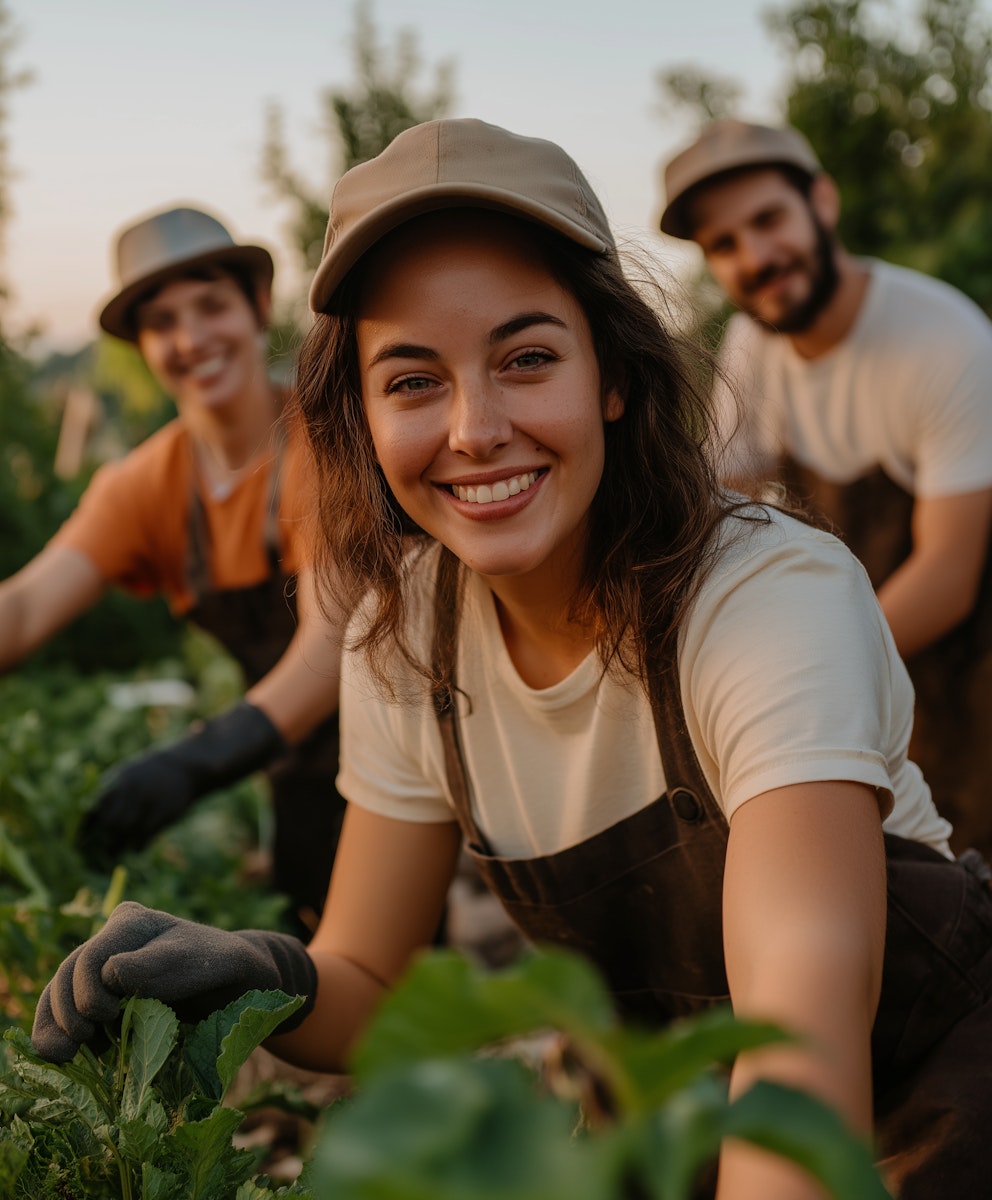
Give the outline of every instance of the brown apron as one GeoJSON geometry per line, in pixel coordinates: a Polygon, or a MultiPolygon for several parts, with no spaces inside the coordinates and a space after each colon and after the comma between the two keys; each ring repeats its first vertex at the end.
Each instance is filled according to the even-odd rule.
{"type": "MultiPolygon", "coordinates": [[[[975,607],[969,617],[930,647],[906,660],[916,694],[914,727],[908,756],[921,767],[940,812],[953,824],[952,848],[958,853],[971,846],[992,860],[992,557],[987,558],[975,607]]],[[[787,457],[781,463],[780,479],[792,496],[842,538],[864,566],[876,590],[908,556],[912,548],[911,531],[913,497],[878,469],[848,484],[838,485],[787,457]]]]}
{"type": "MultiPolygon", "coordinates": [[[[495,856],[473,815],[470,786],[460,748],[453,656],[456,640],[456,598],[442,553],[435,626],[436,709],[443,741],[448,783],[469,854],[484,880],[528,939],[566,947],[584,954],[602,971],[623,1016],[656,1026],[730,1000],[723,955],[722,886],[729,827],[701,771],[686,728],[675,658],[659,663],[652,674],[651,705],[668,791],[644,808],[583,842],[557,853],[524,860],[495,856]]],[[[887,834],[888,916],[882,994],[871,1040],[878,1153],[901,1200],[954,1200],[986,1194],[992,1158],[988,1127],[992,1117],[992,898],[976,855],[956,864],[924,846],[887,834]]],[[[701,1200],[714,1194],[710,1174],[696,1193],[701,1200]]]]}
{"type": "MultiPolygon", "coordinates": [[[[294,911],[310,928],[323,907],[346,803],[335,790],[339,745],[338,719],[336,713],[318,726],[309,736],[267,770],[274,813],[273,850],[273,885],[291,898],[294,911]]],[[[277,664],[296,631],[296,610],[293,580],[281,570],[278,518],[279,469],[282,459],[280,442],[279,457],[272,467],[263,537],[271,574],[258,584],[240,588],[216,589],[211,583],[209,531],[194,469],[189,512],[185,584],[195,600],[186,617],[215,637],[241,666],[249,688],[277,664]]]]}

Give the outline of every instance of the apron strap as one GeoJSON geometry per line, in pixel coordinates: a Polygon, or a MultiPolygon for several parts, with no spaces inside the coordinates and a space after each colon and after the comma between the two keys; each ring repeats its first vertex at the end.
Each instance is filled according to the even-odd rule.
{"type": "MultiPolygon", "coordinates": [[[[198,483],[198,468],[191,438],[190,445],[191,471],[185,566],[185,583],[195,605],[213,589],[209,564],[211,559],[211,537],[204,504],[198,483]]],[[[280,569],[282,542],[279,526],[279,510],[280,478],[286,438],[283,419],[280,414],[275,423],[275,443],[274,456],[269,467],[269,488],[263,524],[263,545],[271,573],[275,574],[280,569]]]]}
{"type": "MultiPolygon", "coordinates": [[[[440,729],[448,787],[459,824],[470,843],[487,854],[492,853],[487,840],[477,824],[472,810],[471,791],[460,743],[457,708],[458,698],[455,670],[460,583],[459,562],[449,551],[441,547],[436,576],[434,633],[432,659],[433,683],[432,698],[440,729]]],[[[708,784],[691,741],[682,702],[677,660],[677,638],[667,640],[670,647],[649,669],[649,696],[669,802],[681,820],[692,822],[708,820],[726,828],[728,823],[708,784]]]]}

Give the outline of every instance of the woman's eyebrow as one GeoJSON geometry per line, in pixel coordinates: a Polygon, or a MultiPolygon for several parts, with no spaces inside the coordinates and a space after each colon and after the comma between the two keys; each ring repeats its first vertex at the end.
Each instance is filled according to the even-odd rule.
{"type": "Polygon", "coordinates": [[[552,314],[541,311],[534,311],[521,314],[498,326],[490,332],[488,339],[491,345],[495,345],[504,339],[535,325],[551,324],[567,330],[567,323],[552,314]]]}
{"type": "Polygon", "coordinates": [[[440,357],[437,351],[425,346],[415,344],[398,342],[388,344],[380,349],[369,361],[368,366],[370,368],[386,360],[396,358],[404,358],[436,360],[440,357]]]}

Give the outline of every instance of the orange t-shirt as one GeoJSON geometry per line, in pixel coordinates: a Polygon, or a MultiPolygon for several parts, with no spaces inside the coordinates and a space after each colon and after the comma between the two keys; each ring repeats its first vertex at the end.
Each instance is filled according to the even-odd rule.
{"type": "MultiPolygon", "coordinates": [[[[191,438],[182,418],[175,418],[119,461],[99,467],[76,509],[51,540],[81,552],[94,563],[106,581],[141,595],[163,594],[177,616],[187,612],[194,602],[185,578],[194,458],[191,438]]],[[[241,479],[228,496],[218,499],[202,486],[200,490],[210,537],[208,555],[211,584],[216,590],[252,586],[270,576],[270,566],[265,545],[265,523],[274,459],[268,459],[241,479]]],[[[278,474],[278,523],[282,569],[287,575],[295,574],[308,559],[307,536],[314,499],[309,453],[300,428],[289,429],[278,474]]]]}

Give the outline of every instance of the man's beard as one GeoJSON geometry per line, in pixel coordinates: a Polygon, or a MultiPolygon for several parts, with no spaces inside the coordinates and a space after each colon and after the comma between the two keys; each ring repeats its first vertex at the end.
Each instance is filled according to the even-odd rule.
{"type": "MultiPolygon", "coordinates": [[[[743,301],[740,306],[757,323],[773,332],[784,334],[797,334],[805,332],[811,327],[832,299],[840,282],[836,259],[836,246],[831,234],[810,210],[816,237],[809,274],[811,285],[808,296],[790,309],[785,310],[776,320],[770,320],[743,301]]],[[[757,289],[777,276],[782,268],[771,265],[760,273],[750,285],[757,289]]]]}

